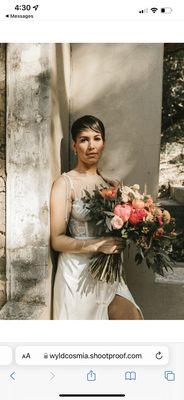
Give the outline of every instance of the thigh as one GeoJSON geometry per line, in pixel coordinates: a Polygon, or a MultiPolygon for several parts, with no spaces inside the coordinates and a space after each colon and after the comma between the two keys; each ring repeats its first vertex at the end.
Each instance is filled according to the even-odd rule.
{"type": "Polygon", "coordinates": [[[139,311],[135,305],[129,300],[124,297],[119,295],[115,295],[115,296],[111,303],[109,304],[108,309],[108,315],[110,320],[138,320],[142,319],[142,317],[139,311]]]}

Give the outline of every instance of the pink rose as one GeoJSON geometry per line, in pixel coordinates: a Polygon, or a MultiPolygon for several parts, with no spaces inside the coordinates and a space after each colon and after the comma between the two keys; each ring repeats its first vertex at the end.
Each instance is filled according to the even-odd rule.
{"type": "Polygon", "coordinates": [[[159,225],[163,225],[163,221],[162,216],[159,216],[158,214],[157,218],[159,223],[159,225]]]}
{"type": "Polygon", "coordinates": [[[128,220],[130,216],[132,207],[127,204],[123,205],[116,205],[114,209],[114,214],[118,216],[122,219],[123,223],[127,221],[128,221],[128,220]]]}
{"type": "Polygon", "coordinates": [[[116,215],[112,218],[111,222],[111,226],[112,224],[113,229],[121,229],[124,223],[121,217],[120,217],[116,215]]]}
{"type": "Polygon", "coordinates": [[[149,207],[150,206],[153,204],[153,199],[151,197],[146,200],[145,205],[149,207]]]}
{"type": "Polygon", "coordinates": [[[134,225],[135,223],[135,225],[141,222],[147,215],[147,214],[146,210],[142,209],[132,209],[132,211],[129,219],[130,223],[134,225]]]}
{"type": "Polygon", "coordinates": [[[145,204],[143,200],[135,199],[132,201],[132,204],[133,208],[138,209],[143,209],[145,206],[145,204]]]}

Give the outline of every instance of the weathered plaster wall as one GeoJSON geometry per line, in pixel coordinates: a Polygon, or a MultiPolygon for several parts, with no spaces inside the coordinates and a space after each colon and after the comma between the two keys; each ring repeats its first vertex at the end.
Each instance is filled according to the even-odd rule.
{"type": "Polygon", "coordinates": [[[4,304],[6,300],[6,272],[5,249],[5,195],[6,179],[5,156],[6,151],[5,147],[6,139],[6,132],[5,125],[6,121],[5,114],[5,98],[6,94],[5,75],[5,68],[6,48],[5,44],[0,44],[0,309],[4,304]]]}
{"type": "MultiPolygon", "coordinates": [[[[64,44],[8,44],[7,49],[7,130],[7,185],[6,224],[7,228],[6,253],[7,301],[0,313],[0,319],[43,319],[51,317],[52,270],[56,263],[56,256],[50,251],[49,234],[49,214],[50,192],[53,181],[61,174],[61,139],[66,136],[64,164],[68,163],[69,100],[70,68],[70,45],[64,44]]],[[[1,171],[4,167],[5,160],[4,153],[5,133],[2,128],[1,148],[1,171]]],[[[4,290],[5,268],[5,258],[1,259],[1,290],[4,290]]],[[[1,108],[1,125],[4,120],[5,108],[1,108]]],[[[3,239],[0,243],[4,245],[4,225],[2,226],[3,239]]],[[[1,68],[1,76],[3,81],[5,71],[1,68]]],[[[1,252],[4,256],[4,247],[1,252]]],[[[0,195],[5,196],[4,192],[0,195]]]]}
{"type": "MultiPolygon", "coordinates": [[[[104,122],[106,129],[106,148],[101,163],[102,172],[108,177],[122,178],[125,184],[140,183],[143,190],[146,182],[149,193],[156,197],[158,189],[161,122],[163,58],[163,44],[71,44],[71,99],[70,103],[71,123],[77,118],[85,114],[94,114],[104,122]]],[[[125,257],[128,284],[137,302],[141,307],[146,319],[184,319],[183,298],[183,285],[171,285],[155,283],[153,274],[144,266],[137,267],[134,262],[133,251],[130,258],[125,257]]],[[[71,152],[71,166],[75,165],[74,160],[71,152]]]]}
{"type": "Polygon", "coordinates": [[[49,159],[49,143],[51,119],[50,94],[50,45],[34,44],[9,44],[7,50],[7,203],[7,223],[6,242],[7,264],[7,291],[8,301],[0,313],[0,318],[24,318],[28,319],[41,318],[49,318],[50,280],[50,272],[48,266],[49,220],[49,202],[50,182],[49,159]]]}

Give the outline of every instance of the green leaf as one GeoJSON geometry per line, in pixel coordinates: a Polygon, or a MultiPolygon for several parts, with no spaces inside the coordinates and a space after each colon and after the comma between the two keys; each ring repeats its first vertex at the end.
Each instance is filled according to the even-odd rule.
{"type": "Polygon", "coordinates": [[[109,211],[103,211],[104,214],[111,217],[114,217],[114,213],[113,213],[109,211]]]}
{"type": "Polygon", "coordinates": [[[100,219],[97,223],[96,221],[96,225],[99,225],[105,222],[104,221],[103,218],[101,221],[100,219]]]}
{"type": "Polygon", "coordinates": [[[135,261],[137,265],[141,264],[143,260],[142,255],[139,253],[137,253],[135,257],[135,261]]]}
{"type": "Polygon", "coordinates": [[[105,222],[106,220],[106,224],[109,230],[112,231],[111,219],[107,217],[106,218],[105,222]]]}

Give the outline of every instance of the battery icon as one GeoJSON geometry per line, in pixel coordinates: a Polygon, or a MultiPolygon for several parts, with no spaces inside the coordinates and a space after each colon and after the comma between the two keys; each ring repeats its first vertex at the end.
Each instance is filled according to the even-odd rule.
{"type": "Polygon", "coordinates": [[[161,8],[161,13],[169,14],[173,11],[171,7],[164,7],[166,8],[161,8]]]}

